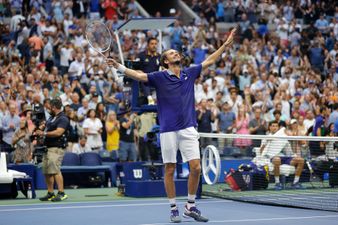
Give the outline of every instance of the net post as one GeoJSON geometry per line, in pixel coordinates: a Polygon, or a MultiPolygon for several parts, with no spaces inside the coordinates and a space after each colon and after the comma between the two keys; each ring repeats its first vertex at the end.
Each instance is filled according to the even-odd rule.
{"type": "Polygon", "coordinates": [[[158,37],[159,41],[159,53],[162,54],[162,32],[159,28],[158,30],[159,34],[159,39],[158,37]]]}

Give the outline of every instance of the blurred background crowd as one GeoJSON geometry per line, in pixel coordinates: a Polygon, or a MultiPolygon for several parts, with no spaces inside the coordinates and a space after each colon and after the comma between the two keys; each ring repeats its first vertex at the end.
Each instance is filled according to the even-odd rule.
{"type": "MultiPolygon", "coordinates": [[[[168,9],[169,15],[177,18],[174,24],[163,31],[162,49],[173,48],[181,52],[184,57],[184,66],[201,63],[205,58],[222,44],[228,33],[228,29],[221,29],[221,23],[240,25],[240,32],[233,46],[227,49],[217,63],[204,72],[195,84],[195,91],[198,131],[208,133],[267,134],[269,121],[276,120],[287,129],[289,135],[335,136],[338,131],[338,93],[337,89],[338,75],[338,7],[336,1],[304,0],[286,1],[258,0],[194,0],[186,2],[198,16],[194,21],[183,21],[181,10],[173,8],[168,9]]],[[[106,65],[102,57],[90,48],[84,36],[86,21],[93,19],[104,19],[113,31],[130,18],[142,18],[134,0],[1,0],[0,5],[0,109],[1,151],[14,152],[13,159],[16,163],[31,161],[35,143],[30,140],[35,128],[37,117],[49,118],[49,102],[51,98],[61,97],[65,110],[71,121],[68,150],[78,153],[96,151],[120,161],[158,160],[158,143],[153,141],[156,137],[156,113],[137,114],[129,111],[131,86],[106,65]]],[[[159,69],[159,50],[158,32],[153,30],[120,31],[120,39],[124,59],[145,72],[151,72],[159,69]]],[[[228,145],[238,147],[241,155],[250,155],[250,148],[260,146],[260,141],[236,139],[217,142],[218,147],[223,148],[228,145]]],[[[140,90],[146,104],[156,104],[156,96],[148,86],[142,86],[140,90]]],[[[201,139],[202,147],[210,143],[211,139],[201,139]]],[[[118,53],[117,44],[112,44],[112,52],[118,53]]],[[[156,12],[152,17],[162,17],[161,12],[156,12]]],[[[323,153],[323,148],[313,155],[323,153]]]]}

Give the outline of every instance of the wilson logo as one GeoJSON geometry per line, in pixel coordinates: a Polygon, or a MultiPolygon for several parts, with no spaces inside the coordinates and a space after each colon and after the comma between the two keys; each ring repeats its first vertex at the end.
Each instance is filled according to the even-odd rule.
{"type": "Polygon", "coordinates": [[[142,177],[142,169],[134,169],[133,171],[133,175],[135,179],[141,179],[142,177]]]}

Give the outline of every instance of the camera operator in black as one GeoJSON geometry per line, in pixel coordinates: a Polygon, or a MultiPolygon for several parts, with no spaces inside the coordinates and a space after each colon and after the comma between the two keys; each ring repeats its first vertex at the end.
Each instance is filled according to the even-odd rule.
{"type": "Polygon", "coordinates": [[[45,176],[48,192],[46,196],[39,199],[42,201],[61,201],[67,199],[68,196],[64,193],[63,177],[60,169],[62,161],[64,156],[67,143],[67,136],[66,134],[70,124],[69,120],[62,110],[62,103],[60,99],[54,99],[50,101],[51,111],[51,118],[46,121],[46,127],[44,131],[38,130],[36,131],[38,136],[44,136],[45,140],[45,144],[47,148],[47,152],[43,156],[42,165],[43,173],[45,176]],[[58,194],[55,196],[53,188],[55,181],[57,184],[58,190],[58,194]]]}

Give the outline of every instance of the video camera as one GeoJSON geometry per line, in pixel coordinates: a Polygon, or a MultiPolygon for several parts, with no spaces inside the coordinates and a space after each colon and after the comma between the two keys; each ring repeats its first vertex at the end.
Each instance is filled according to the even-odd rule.
{"type": "Polygon", "coordinates": [[[45,113],[44,108],[42,104],[38,103],[39,104],[34,104],[33,107],[32,116],[32,120],[34,124],[37,128],[43,123],[41,122],[45,122],[45,113]]]}
{"type": "Polygon", "coordinates": [[[159,148],[160,148],[159,126],[158,125],[154,125],[156,126],[152,127],[151,131],[147,132],[147,133],[144,137],[144,141],[146,142],[150,142],[154,147],[159,148]]]}
{"type": "Polygon", "coordinates": [[[36,160],[33,160],[37,163],[40,163],[42,160],[43,154],[47,152],[47,149],[44,142],[45,142],[45,138],[37,135],[36,136],[35,131],[39,130],[41,130],[40,128],[42,124],[46,121],[44,108],[43,105],[38,103],[39,104],[34,104],[32,108],[32,120],[35,126],[35,130],[34,129],[33,134],[31,137],[31,141],[34,141],[34,139],[37,143],[34,149],[33,158],[36,160]]]}

